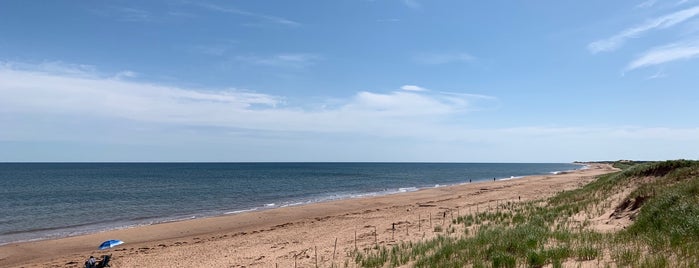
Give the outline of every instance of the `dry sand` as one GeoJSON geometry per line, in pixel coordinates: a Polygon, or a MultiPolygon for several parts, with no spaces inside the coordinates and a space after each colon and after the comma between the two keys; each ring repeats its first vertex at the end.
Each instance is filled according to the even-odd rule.
{"type": "Polygon", "coordinates": [[[334,263],[335,267],[356,266],[349,254],[356,248],[361,251],[376,245],[391,245],[405,241],[415,241],[432,238],[439,234],[433,231],[437,225],[447,228],[452,218],[489,209],[495,209],[496,205],[503,202],[515,202],[543,198],[564,190],[575,189],[593,180],[595,176],[615,171],[611,166],[593,163],[588,169],[556,175],[532,176],[518,179],[473,183],[370,198],[352,199],[209,218],[167,223],[59,239],[20,243],[0,246],[0,267],[82,267],[86,257],[112,254],[112,267],[316,267],[329,267],[334,263]],[[120,239],[127,243],[113,249],[101,251],[95,249],[101,242],[110,239],[120,239]]]}

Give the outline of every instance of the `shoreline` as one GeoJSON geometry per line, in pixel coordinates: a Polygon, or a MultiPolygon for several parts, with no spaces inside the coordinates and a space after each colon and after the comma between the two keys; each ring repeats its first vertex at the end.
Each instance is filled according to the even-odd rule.
{"type": "MultiPolygon", "coordinates": [[[[152,265],[143,266],[156,266],[161,258],[192,262],[184,262],[176,266],[197,266],[242,264],[247,266],[283,264],[295,260],[304,248],[308,254],[309,244],[319,245],[324,254],[335,250],[334,245],[317,241],[322,237],[343,234],[341,245],[343,257],[348,249],[347,240],[353,230],[366,240],[368,226],[384,228],[399,219],[405,219],[397,224],[405,226],[405,242],[420,239],[419,235],[409,233],[410,229],[420,230],[420,224],[427,224],[428,217],[430,222],[440,212],[446,217],[448,210],[452,216],[486,203],[490,207],[500,201],[517,201],[518,197],[528,200],[536,199],[589,182],[594,176],[615,171],[607,165],[587,164],[588,168],[562,172],[558,174],[527,176],[523,178],[492,181],[479,181],[385,195],[337,200],[294,206],[273,208],[249,212],[162,223],[63,238],[7,244],[0,247],[0,266],[12,267],[26,265],[80,267],[88,255],[114,254],[113,262],[119,266],[131,267],[153,260],[152,265]],[[102,241],[115,238],[123,240],[126,244],[104,252],[93,249],[102,241]],[[201,254],[187,255],[191,250],[198,251],[223,247],[221,254],[206,255],[202,263],[201,254]],[[293,239],[298,236],[313,238],[311,243],[293,239]],[[249,256],[270,250],[280,252],[254,257],[249,256]],[[287,241],[283,246],[275,245],[275,241],[287,241]],[[321,226],[329,221],[331,226],[321,226]]],[[[385,236],[387,231],[379,229],[377,236],[382,236],[381,243],[392,243],[385,236]]]]}
{"type": "MultiPolygon", "coordinates": [[[[379,191],[367,192],[345,193],[346,194],[336,193],[326,196],[312,196],[298,200],[261,204],[251,207],[242,208],[235,210],[229,210],[209,211],[196,214],[186,214],[170,216],[161,216],[140,220],[124,220],[120,225],[96,224],[91,224],[76,226],[61,227],[43,230],[31,231],[26,231],[18,233],[12,233],[7,236],[23,234],[30,234],[34,232],[43,233],[45,234],[25,239],[12,240],[5,242],[0,242],[0,247],[12,244],[52,240],[99,233],[167,223],[193,220],[255,212],[281,208],[311,205],[320,203],[387,196],[444,187],[450,187],[472,183],[493,182],[488,178],[483,178],[471,182],[465,181],[442,184],[415,186],[400,186],[396,188],[387,188],[379,191]]],[[[497,177],[493,179],[500,181],[520,179],[531,176],[538,176],[564,174],[570,172],[586,169],[589,165],[582,163],[567,163],[580,167],[576,169],[558,171],[558,170],[540,174],[522,175],[512,175],[509,177],[497,177]]]]}

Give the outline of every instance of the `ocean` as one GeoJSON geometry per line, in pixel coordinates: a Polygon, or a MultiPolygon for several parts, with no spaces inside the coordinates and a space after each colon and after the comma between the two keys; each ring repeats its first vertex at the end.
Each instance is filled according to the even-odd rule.
{"type": "Polygon", "coordinates": [[[0,245],[16,242],[55,238],[171,221],[176,221],[343,199],[392,194],[428,188],[497,179],[510,179],[528,175],[546,174],[583,168],[581,165],[562,163],[306,163],[0,163],[0,245]]]}

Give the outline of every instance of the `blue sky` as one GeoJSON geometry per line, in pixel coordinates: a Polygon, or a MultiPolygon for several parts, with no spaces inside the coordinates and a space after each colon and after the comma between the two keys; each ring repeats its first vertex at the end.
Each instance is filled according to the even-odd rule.
{"type": "Polygon", "coordinates": [[[0,6],[0,161],[418,161],[441,162],[558,162],[625,159],[656,160],[699,157],[699,0],[595,1],[429,1],[423,0],[251,1],[0,1],[0,6]]]}

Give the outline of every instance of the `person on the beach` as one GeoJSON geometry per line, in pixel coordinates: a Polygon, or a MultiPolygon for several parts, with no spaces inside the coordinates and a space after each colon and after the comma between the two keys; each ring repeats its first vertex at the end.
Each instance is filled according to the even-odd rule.
{"type": "Polygon", "coordinates": [[[95,268],[96,266],[96,262],[97,262],[94,256],[90,256],[88,260],[85,263],[85,267],[88,268],[95,268]]]}

